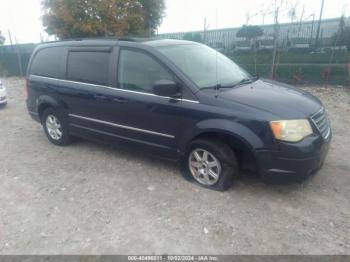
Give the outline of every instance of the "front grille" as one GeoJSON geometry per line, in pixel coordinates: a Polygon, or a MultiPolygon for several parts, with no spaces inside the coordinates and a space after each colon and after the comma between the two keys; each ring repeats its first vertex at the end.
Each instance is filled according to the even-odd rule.
{"type": "Polygon", "coordinates": [[[322,108],[322,109],[313,115],[312,114],[311,119],[322,136],[323,138],[327,139],[330,134],[330,123],[327,115],[324,108],[322,108]]]}

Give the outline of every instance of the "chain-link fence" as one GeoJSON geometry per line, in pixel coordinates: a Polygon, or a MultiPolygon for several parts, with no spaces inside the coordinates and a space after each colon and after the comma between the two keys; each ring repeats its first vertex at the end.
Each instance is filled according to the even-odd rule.
{"type": "MultiPolygon", "coordinates": [[[[302,48],[296,49],[290,48],[288,49],[279,49],[277,54],[274,79],[281,81],[296,84],[321,84],[350,85],[350,52],[345,49],[321,48],[315,50],[308,48],[302,48]]],[[[266,49],[253,51],[249,49],[234,49],[222,48],[215,46],[216,49],[225,54],[253,75],[258,75],[262,77],[271,78],[272,50],[266,49]]],[[[36,45],[34,44],[28,44],[24,45],[0,46],[0,76],[21,76],[25,75],[30,56],[36,45]]]]}
{"type": "Polygon", "coordinates": [[[27,66],[31,55],[36,45],[34,44],[25,44],[21,45],[0,46],[0,76],[21,76],[25,75],[27,66]]]}
{"type": "MultiPolygon", "coordinates": [[[[349,85],[350,77],[350,53],[346,50],[336,50],[332,49],[320,51],[304,50],[291,50],[283,49],[278,52],[276,60],[274,78],[280,81],[296,84],[322,84],[345,85],[349,85]]],[[[245,69],[252,74],[264,77],[271,78],[272,66],[272,51],[256,52],[251,51],[241,52],[234,52],[227,52],[226,54],[245,69]]]]}

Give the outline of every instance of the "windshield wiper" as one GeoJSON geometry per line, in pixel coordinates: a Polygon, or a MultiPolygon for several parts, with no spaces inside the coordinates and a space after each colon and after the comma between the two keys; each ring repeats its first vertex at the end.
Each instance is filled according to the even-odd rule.
{"type": "Polygon", "coordinates": [[[249,84],[254,82],[258,80],[260,78],[256,76],[253,77],[247,78],[245,78],[243,79],[237,83],[232,86],[233,87],[235,87],[241,85],[249,84]]]}
{"type": "Polygon", "coordinates": [[[210,86],[200,88],[201,90],[208,89],[216,89],[216,90],[220,89],[229,88],[233,88],[240,85],[243,85],[255,82],[256,81],[260,78],[258,77],[251,77],[249,78],[245,78],[239,81],[239,82],[227,84],[217,84],[210,86]]]}
{"type": "Polygon", "coordinates": [[[218,89],[231,88],[235,86],[237,84],[214,84],[216,85],[208,86],[200,88],[201,90],[208,89],[218,89]]]}

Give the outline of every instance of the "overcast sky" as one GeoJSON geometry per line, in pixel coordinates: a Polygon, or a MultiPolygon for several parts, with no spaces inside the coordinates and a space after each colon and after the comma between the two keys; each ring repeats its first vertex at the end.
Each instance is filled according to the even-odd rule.
{"type": "MultiPolygon", "coordinates": [[[[207,24],[209,24],[209,29],[233,27],[239,27],[247,21],[247,15],[249,12],[249,24],[262,24],[263,20],[261,14],[256,15],[259,11],[267,9],[272,0],[166,0],[166,15],[159,29],[159,33],[198,30],[202,30],[204,23],[204,17],[207,17],[207,24]]],[[[41,20],[41,0],[0,0],[0,29],[7,39],[7,44],[9,39],[8,34],[8,28],[11,32],[14,43],[16,38],[18,43],[40,42],[40,35],[46,39],[47,37],[43,30],[41,20]]],[[[325,0],[324,14],[324,18],[329,18],[338,17],[344,12],[348,17],[350,14],[350,0],[325,0]]],[[[299,2],[299,16],[303,7],[305,5],[304,18],[308,17],[314,12],[318,18],[321,0],[287,0],[291,3],[299,2]]],[[[273,19],[271,13],[265,17],[265,24],[273,23],[273,19]]],[[[285,13],[281,15],[280,22],[288,22],[290,20],[285,13]]]]}

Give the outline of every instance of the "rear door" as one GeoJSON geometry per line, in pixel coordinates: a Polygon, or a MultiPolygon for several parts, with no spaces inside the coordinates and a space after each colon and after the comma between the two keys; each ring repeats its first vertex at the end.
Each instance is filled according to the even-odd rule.
{"type": "MultiPolygon", "coordinates": [[[[73,47],[68,49],[66,72],[66,81],[61,81],[62,89],[60,90],[69,109],[69,115],[76,115],[87,116],[95,118],[101,118],[104,113],[105,101],[103,98],[106,91],[112,84],[110,75],[112,68],[112,57],[113,47],[73,47]]],[[[75,119],[71,117],[71,122],[74,123],[75,119]]]]}

